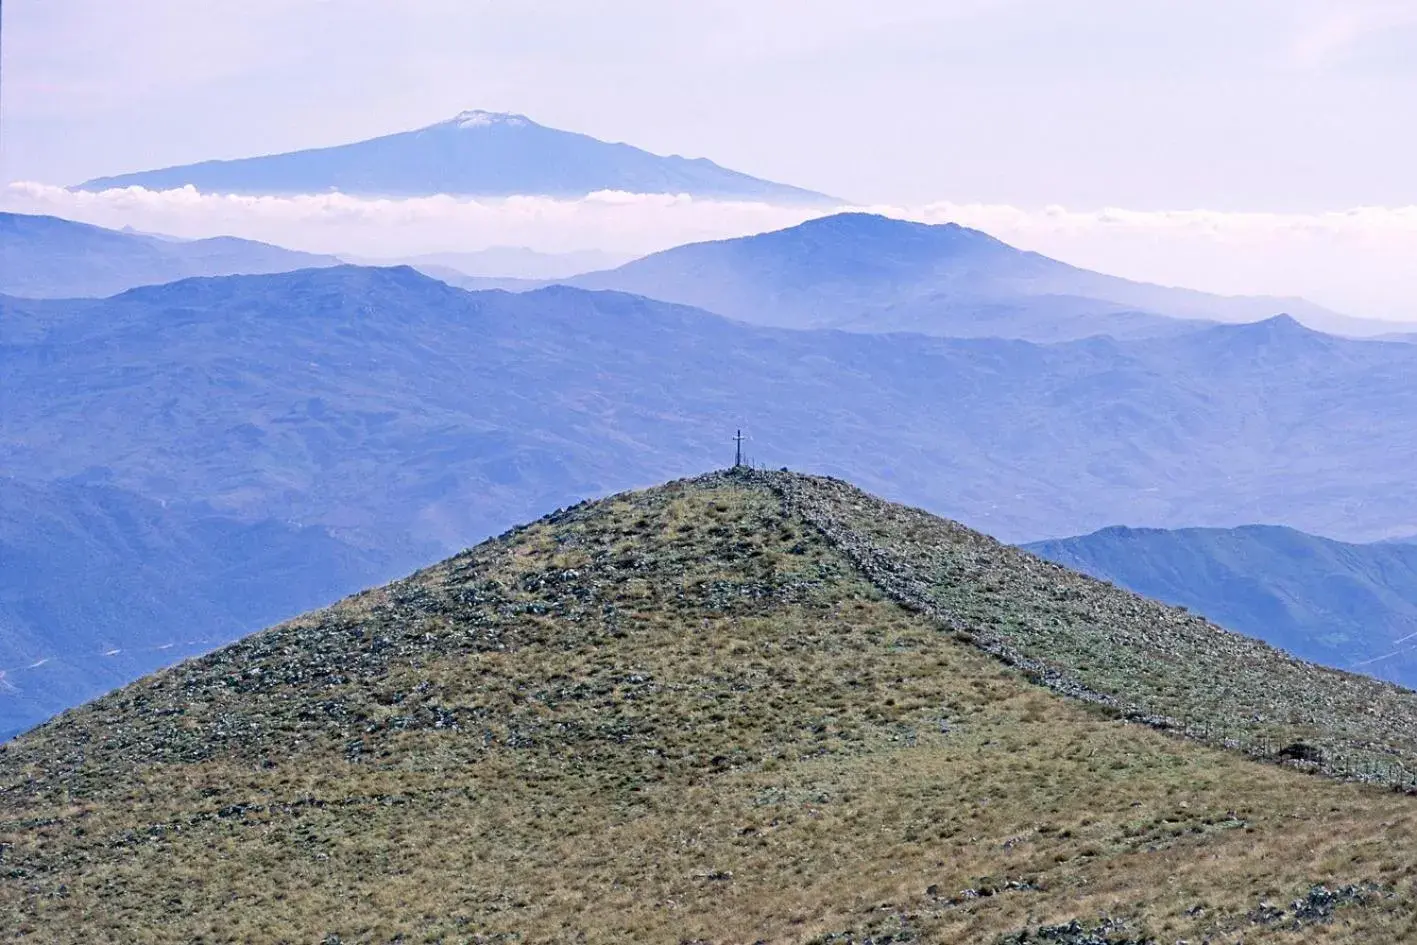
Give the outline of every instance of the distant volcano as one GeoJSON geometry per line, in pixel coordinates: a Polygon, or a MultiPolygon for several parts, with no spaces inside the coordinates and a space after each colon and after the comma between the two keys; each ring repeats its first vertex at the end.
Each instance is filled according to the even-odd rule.
{"type": "Polygon", "coordinates": [[[191,186],[203,192],[250,194],[284,194],[338,192],[352,195],[405,197],[441,194],[477,196],[541,195],[573,198],[604,190],[660,194],[686,194],[697,197],[827,204],[833,199],[811,191],[761,179],[719,166],[708,159],[656,155],[624,143],[609,143],[582,134],[545,127],[522,115],[471,110],[427,127],[344,145],[233,160],[220,160],[93,179],[74,188],[92,191],[133,186],[162,190],[191,186]]]}

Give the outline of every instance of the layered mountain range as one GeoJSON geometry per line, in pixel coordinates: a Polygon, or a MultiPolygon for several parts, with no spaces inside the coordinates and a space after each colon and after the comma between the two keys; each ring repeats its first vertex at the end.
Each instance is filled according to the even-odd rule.
{"type": "MultiPolygon", "coordinates": [[[[1315,333],[1286,318],[1133,341],[1099,338],[1057,344],[771,329],[630,295],[556,287],[526,293],[464,292],[405,268],[337,267],[275,275],[187,280],[98,300],[0,302],[0,359],[6,404],[0,434],[17,485],[67,500],[64,483],[99,483],[137,503],[221,518],[232,531],[259,526],[315,544],[293,601],[311,602],[475,541],[543,508],[712,466],[728,453],[727,432],[746,425],[755,459],[849,475],[888,495],[936,508],[1012,541],[1075,533],[1121,520],[1163,526],[1273,521],[1363,541],[1408,534],[1417,528],[1417,497],[1407,476],[1417,445],[1406,419],[1417,406],[1417,348],[1404,344],[1350,341],[1315,333]]],[[[211,632],[192,633],[175,606],[166,622],[102,603],[119,585],[157,593],[143,570],[155,561],[113,554],[102,577],[76,587],[63,570],[5,569],[34,576],[8,590],[24,644],[7,653],[7,682],[24,692],[44,684],[44,659],[103,661],[132,625],[156,646],[254,627],[252,613],[202,624],[211,632]],[[52,603],[86,595],[123,618],[103,628],[55,614],[52,603]]],[[[35,521],[70,521],[62,511],[17,502],[13,532],[33,532],[35,521]]],[[[245,562],[252,581],[277,580],[286,564],[254,556],[245,562]]],[[[38,717],[17,707],[4,727],[20,727],[38,717]]],[[[121,517],[106,542],[130,542],[121,517]]],[[[71,704],[74,692],[60,687],[51,705],[71,704]]]]}
{"type": "Polygon", "coordinates": [[[339,267],[267,276],[188,280],[99,300],[5,302],[3,327],[10,408],[1,422],[18,467],[46,479],[110,468],[121,485],[172,483],[232,509],[269,511],[356,532],[366,524],[427,520],[438,538],[456,541],[525,513],[529,485],[543,481],[548,489],[529,502],[613,487],[610,469],[654,478],[722,456],[724,432],[750,417],[754,452],[764,463],[789,459],[850,470],[884,491],[909,494],[1016,541],[1101,527],[1119,518],[1166,526],[1243,524],[1258,517],[1348,539],[1373,540],[1410,533],[1417,521],[1402,464],[1414,445],[1405,422],[1417,349],[1407,344],[1347,340],[1310,331],[1284,316],[1252,324],[1210,326],[1170,338],[1124,341],[1103,337],[1057,344],[767,329],[635,296],[555,287],[524,293],[465,293],[406,268],[339,267]],[[425,507],[433,481],[466,482],[448,471],[463,462],[516,489],[517,501],[500,507],[495,489],[479,504],[425,507]],[[353,470],[384,456],[401,471],[397,480],[376,482],[353,470]],[[317,507],[304,504],[302,482],[311,485],[317,507]]]}
{"type": "MultiPolygon", "coordinates": [[[[983,304],[970,319],[937,312],[918,334],[769,327],[750,309],[733,318],[640,296],[564,286],[467,293],[408,268],[337,266],[267,275],[188,279],[101,299],[0,299],[0,440],[5,456],[0,582],[0,732],[14,731],[142,672],[460,548],[545,508],[714,466],[731,453],[728,432],[745,426],[754,461],[830,471],[1016,541],[1082,533],[1120,522],[1166,528],[1276,522],[1354,542],[1399,538],[1417,532],[1417,500],[1407,475],[1417,446],[1407,422],[1417,399],[1412,345],[1348,340],[1312,331],[1288,317],[1221,325],[1238,311],[1217,307],[1209,321],[1149,313],[1072,316],[1044,277],[1081,279],[1100,295],[1112,282],[965,230],[846,215],[731,244],[754,285],[797,286],[796,294],[761,294],[763,308],[800,312],[822,279],[872,312],[885,299],[946,281],[971,298],[1013,299],[1011,316],[983,304]],[[982,329],[1035,339],[958,338],[982,329]],[[253,597],[242,589],[272,582],[283,590],[253,597]]],[[[1342,644],[1309,601],[1288,625],[1252,619],[1236,627],[1342,667],[1375,657],[1401,634],[1349,624],[1342,644]]],[[[43,218],[19,218],[15,231],[73,235],[73,272],[124,270],[131,245],[184,246],[154,237],[63,227],[43,218]]],[[[1233,611],[1182,599],[1117,573],[1120,582],[1240,624],[1233,611]]],[[[1405,680],[1401,659],[1363,666],[1405,680]]],[[[1158,301],[1210,298],[1147,286],[1158,301]]],[[[1264,300],[1216,300],[1266,311],[1264,300]]],[[[1276,562],[1255,558],[1256,581],[1276,562]]],[[[47,242],[19,249],[43,257],[47,242]]]]}

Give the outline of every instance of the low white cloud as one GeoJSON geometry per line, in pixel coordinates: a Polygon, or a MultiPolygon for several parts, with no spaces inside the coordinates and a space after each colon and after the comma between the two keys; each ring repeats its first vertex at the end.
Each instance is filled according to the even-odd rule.
{"type": "Polygon", "coordinates": [[[90,193],[23,181],[9,186],[11,208],[54,214],[110,227],[132,226],[137,229],[193,238],[224,233],[312,251],[373,256],[395,256],[447,251],[470,251],[493,246],[525,246],[550,252],[599,248],[640,254],[687,241],[755,232],[794,224],[815,215],[814,211],[755,202],[698,200],[685,196],[600,192],[578,199],[525,196],[477,199],[444,195],[396,199],[355,197],[337,193],[288,196],[245,196],[200,193],[191,186],[162,192],[132,187],[90,193]]]}
{"type": "MultiPolygon", "coordinates": [[[[551,252],[600,249],[621,253],[645,253],[687,241],[731,237],[789,226],[831,210],[674,196],[600,192],[577,200],[530,196],[484,199],[441,196],[398,199],[359,198],[336,193],[285,197],[202,194],[191,188],[158,192],[133,187],[88,194],[39,183],[16,183],[4,193],[6,209],[59,215],[97,224],[188,237],[234,235],[312,251],[382,258],[513,245],[551,252]]],[[[939,202],[915,206],[849,207],[931,223],[954,222],[981,229],[1011,243],[1086,267],[1132,278],[1232,294],[1300,295],[1350,314],[1417,321],[1417,207],[1364,207],[1325,213],[1264,213],[1199,210],[1143,211],[1115,208],[1082,211],[1053,206],[1034,210],[1004,205],[939,202]]]]}

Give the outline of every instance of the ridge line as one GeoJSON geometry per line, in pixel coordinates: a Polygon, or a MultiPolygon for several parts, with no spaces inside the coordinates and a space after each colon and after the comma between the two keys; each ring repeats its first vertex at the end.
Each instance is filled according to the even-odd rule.
{"type": "MultiPolygon", "coordinates": [[[[1170,716],[1156,714],[1140,703],[1129,703],[1083,684],[1047,661],[1024,654],[1001,637],[969,625],[932,600],[916,586],[922,580],[910,574],[910,566],[897,555],[873,543],[858,530],[836,524],[797,484],[797,474],[742,467],[726,471],[727,475],[763,485],[780,499],[784,514],[795,516],[812,528],[856,569],[866,581],[904,609],[922,614],[959,639],[1021,671],[1027,681],[1074,700],[1111,709],[1119,720],[1144,726],[1198,744],[1235,753],[1253,761],[1282,766],[1292,759],[1259,743],[1248,744],[1237,739],[1212,739],[1209,727],[1198,729],[1170,716]]],[[[1326,751],[1317,759],[1304,759],[1306,769],[1340,781],[1380,784],[1414,795],[1417,791],[1403,765],[1403,777],[1382,777],[1378,772],[1339,767],[1326,751]]]]}
{"type": "Polygon", "coordinates": [[[888,552],[865,541],[859,533],[833,524],[808,501],[802,501],[802,493],[788,477],[768,471],[746,469],[737,474],[745,478],[758,479],[783,501],[783,513],[799,517],[821,535],[833,548],[842,553],[866,580],[897,604],[913,612],[924,614],[954,634],[1012,667],[1021,669],[1030,681],[1070,697],[1116,709],[1133,721],[1153,720],[1146,723],[1161,729],[1175,727],[1175,720],[1145,713],[1140,707],[1129,705],[1108,694],[1096,691],[1069,677],[1050,664],[1025,655],[999,637],[970,626],[911,588],[909,579],[896,573],[903,563],[888,552]]]}

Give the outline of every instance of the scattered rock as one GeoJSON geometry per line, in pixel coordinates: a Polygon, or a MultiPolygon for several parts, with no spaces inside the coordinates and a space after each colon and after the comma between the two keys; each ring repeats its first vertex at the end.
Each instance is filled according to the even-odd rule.
{"type": "Polygon", "coordinates": [[[1253,924],[1270,925],[1285,923],[1295,930],[1313,924],[1329,922],[1338,908],[1351,905],[1365,905],[1382,895],[1382,888],[1369,884],[1350,884],[1332,890],[1322,884],[1314,886],[1303,896],[1292,901],[1287,910],[1264,902],[1246,915],[1253,924]]]}
{"type": "Polygon", "coordinates": [[[1076,919],[1062,925],[1042,926],[1031,931],[1026,930],[1002,939],[1002,945],[1091,945],[1158,945],[1157,939],[1149,937],[1134,937],[1126,932],[1125,922],[1119,919],[1105,918],[1094,926],[1085,926],[1076,919]]]}

